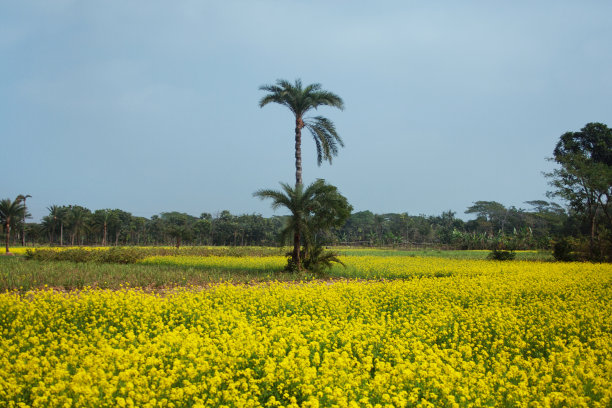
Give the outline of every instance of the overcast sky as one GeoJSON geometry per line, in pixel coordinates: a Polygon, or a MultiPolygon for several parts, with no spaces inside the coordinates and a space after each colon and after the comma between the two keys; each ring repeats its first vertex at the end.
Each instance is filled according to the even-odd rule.
{"type": "Polygon", "coordinates": [[[544,199],[548,185],[541,173],[553,167],[547,162],[561,133],[578,130],[590,121],[612,125],[612,1],[281,1],[0,1],[0,199],[29,193],[28,206],[37,221],[50,205],[80,204],[91,209],[120,208],[141,217],[176,210],[198,216],[202,212],[218,212],[274,214],[268,204],[251,197],[260,188],[277,188],[280,181],[294,183],[294,126],[290,110],[274,104],[259,109],[260,87],[281,78],[319,84],[344,98],[346,110],[322,108],[317,112],[333,120],[346,145],[330,165],[317,166],[314,143],[307,133],[303,141],[304,183],[324,178],[339,188],[357,210],[435,215],[450,209],[465,217],[464,210],[476,200],[493,200],[523,208],[527,200],[544,199]]]}

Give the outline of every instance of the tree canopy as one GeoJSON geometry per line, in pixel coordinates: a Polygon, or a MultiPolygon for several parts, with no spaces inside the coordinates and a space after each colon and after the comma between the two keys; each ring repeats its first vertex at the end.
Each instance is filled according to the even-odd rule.
{"type": "Polygon", "coordinates": [[[297,79],[293,84],[286,80],[278,79],[275,85],[262,85],[259,89],[269,93],[259,100],[259,106],[263,107],[270,103],[276,103],[286,107],[295,115],[295,150],[296,186],[302,182],[301,130],[306,127],[313,137],[316,146],[317,156],[317,162],[320,166],[323,160],[327,160],[331,164],[333,156],[338,154],[338,146],[343,147],[343,142],[336,130],[334,123],[330,120],[322,116],[304,117],[307,112],[322,106],[329,106],[344,110],[344,102],[338,95],[322,89],[321,85],[317,83],[303,86],[301,80],[297,79]]]}
{"type": "Polygon", "coordinates": [[[0,221],[5,231],[6,238],[5,243],[5,252],[10,255],[9,245],[11,229],[15,228],[18,222],[25,218],[26,208],[22,199],[18,197],[15,200],[5,199],[0,200],[0,221]]]}
{"type": "Polygon", "coordinates": [[[352,208],[345,197],[340,194],[336,187],[328,184],[323,179],[319,179],[305,188],[302,184],[298,184],[295,188],[285,183],[281,183],[282,191],[266,189],[255,192],[253,196],[263,199],[272,199],[272,209],[284,207],[290,211],[291,215],[287,218],[287,222],[281,233],[281,239],[284,241],[293,236],[293,249],[291,261],[299,271],[301,267],[301,246],[304,242],[306,256],[316,241],[317,233],[336,227],[342,227],[350,215],[352,208]]]}
{"type": "Polygon", "coordinates": [[[602,253],[602,240],[612,241],[612,211],[610,201],[612,193],[612,129],[601,123],[588,123],[578,132],[565,132],[560,138],[553,152],[553,159],[560,167],[547,175],[550,179],[550,184],[554,189],[548,195],[562,197],[576,213],[581,214],[588,223],[589,229],[591,256],[595,256],[597,252],[602,253]]]}

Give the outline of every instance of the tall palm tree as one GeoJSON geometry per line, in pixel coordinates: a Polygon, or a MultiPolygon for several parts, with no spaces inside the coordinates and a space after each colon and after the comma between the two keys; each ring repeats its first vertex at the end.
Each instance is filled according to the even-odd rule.
{"type": "Polygon", "coordinates": [[[71,229],[71,246],[74,246],[75,237],[77,241],[77,245],[81,245],[79,241],[83,233],[89,231],[89,225],[90,211],[83,207],[76,205],[74,206],[70,206],[68,217],[70,223],[71,229]]]}
{"type": "Polygon", "coordinates": [[[335,94],[321,89],[321,85],[317,83],[303,87],[301,80],[297,79],[293,84],[285,80],[277,80],[275,85],[263,85],[259,89],[268,92],[259,102],[259,106],[263,107],[272,102],[288,107],[295,116],[295,155],[296,177],[296,187],[302,183],[301,131],[305,127],[311,132],[316,145],[318,166],[323,160],[332,161],[332,156],[336,156],[338,152],[338,145],[344,147],[343,142],[337,132],[333,123],[327,118],[320,116],[309,118],[303,117],[310,109],[316,109],[320,106],[331,106],[343,110],[344,104],[341,98],[335,94]]]}
{"type": "Polygon", "coordinates": [[[21,194],[15,199],[18,200],[23,201],[24,208],[22,224],[22,245],[24,248],[26,244],[25,231],[25,223],[26,217],[30,217],[31,215],[27,213],[27,211],[26,202],[27,198],[31,198],[32,196],[28,194],[26,195],[21,195],[21,194]]]}
{"type": "Polygon", "coordinates": [[[319,231],[342,225],[349,216],[352,209],[345,197],[338,192],[336,187],[325,183],[321,178],[306,187],[299,183],[295,188],[286,183],[281,183],[282,191],[265,189],[255,192],[253,196],[263,199],[271,199],[273,210],[285,206],[291,213],[287,223],[281,233],[281,237],[284,243],[293,233],[293,249],[291,259],[297,270],[301,270],[302,266],[301,251],[301,243],[304,242],[306,255],[314,242],[315,234],[319,231]]]}
{"type": "Polygon", "coordinates": [[[9,244],[11,228],[17,221],[21,219],[25,211],[25,206],[21,202],[21,200],[17,199],[13,201],[9,199],[0,200],[0,221],[5,229],[6,235],[6,244],[5,248],[7,254],[10,254],[9,248],[9,244]]]}
{"type": "Polygon", "coordinates": [[[54,236],[57,228],[58,222],[60,227],[60,246],[63,246],[63,230],[64,224],[67,220],[68,212],[68,208],[64,206],[52,205],[47,208],[49,214],[46,219],[47,227],[50,233],[50,242],[53,247],[54,243],[54,236]]]}

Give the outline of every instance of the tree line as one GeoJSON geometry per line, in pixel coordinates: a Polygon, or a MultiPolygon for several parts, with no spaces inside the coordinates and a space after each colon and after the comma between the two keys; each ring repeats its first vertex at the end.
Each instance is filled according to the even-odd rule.
{"type": "MultiPolygon", "coordinates": [[[[11,232],[11,245],[22,244],[22,237],[27,245],[73,246],[85,245],[106,246],[149,245],[275,246],[282,244],[279,239],[290,220],[290,216],[263,217],[259,214],[246,214],[236,215],[226,210],[213,214],[205,212],[197,216],[179,212],[163,212],[150,218],[135,216],[121,209],[101,209],[93,210],[77,205],[60,206],[52,205],[39,223],[26,222],[21,214],[10,219],[11,232]]],[[[492,241],[503,236],[517,241],[517,248],[528,249],[548,249],[555,238],[572,235],[584,228],[579,219],[557,204],[545,201],[529,201],[527,209],[508,207],[494,201],[476,201],[465,213],[477,215],[475,220],[464,221],[450,210],[435,216],[394,213],[377,214],[367,211],[356,212],[349,215],[344,225],[320,232],[319,240],[329,245],[397,246],[430,245],[461,249],[488,249],[492,241]]],[[[294,238],[285,231],[286,244],[294,238]]],[[[8,230],[5,223],[1,226],[5,235],[8,230]]]]}

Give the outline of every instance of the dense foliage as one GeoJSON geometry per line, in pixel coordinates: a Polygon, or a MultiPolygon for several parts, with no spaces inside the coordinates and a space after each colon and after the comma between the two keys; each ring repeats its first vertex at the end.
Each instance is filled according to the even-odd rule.
{"type": "MultiPolygon", "coordinates": [[[[489,249],[494,241],[503,234],[503,239],[514,242],[516,249],[550,248],[556,237],[571,235],[576,229],[577,218],[556,204],[543,201],[530,201],[528,209],[509,208],[492,201],[478,201],[467,210],[477,215],[476,220],[464,221],[450,211],[437,216],[413,215],[402,213],[375,214],[369,211],[362,211],[351,214],[343,226],[333,228],[318,237],[328,244],[375,246],[389,246],[446,247],[460,249],[489,249]]],[[[135,216],[119,209],[94,211],[78,206],[53,206],[40,223],[26,223],[27,244],[70,245],[177,245],[177,235],[182,245],[250,246],[255,245],[271,246],[278,245],[280,233],[286,225],[286,216],[263,217],[257,214],[235,215],[226,210],[216,214],[203,213],[198,217],[178,212],[164,213],[148,218],[135,216]],[[79,224],[75,223],[72,213],[78,207],[79,224]]],[[[20,243],[20,220],[14,220],[16,225],[11,236],[15,243],[20,243]]]]}
{"type": "Polygon", "coordinates": [[[549,194],[565,199],[581,221],[581,235],[588,237],[588,247],[579,242],[574,245],[570,245],[574,256],[583,257],[599,261],[612,260],[612,204],[609,200],[612,196],[612,130],[602,123],[589,123],[578,132],[568,132],[562,135],[554,150],[554,161],[560,166],[551,173],[547,175],[554,190],[549,194]]]}

